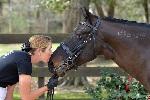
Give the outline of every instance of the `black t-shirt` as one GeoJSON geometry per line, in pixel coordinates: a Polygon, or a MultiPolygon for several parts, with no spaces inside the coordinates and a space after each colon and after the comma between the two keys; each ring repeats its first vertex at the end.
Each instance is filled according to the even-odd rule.
{"type": "Polygon", "coordinates": [[[31,75],[32,71],[32,68],[31,57],[28,53],[21,51],[14,51],[10,52],[0,57],[0,83],[8,85],[12,85],[18,82],[19,80],[19,74],[22,74],[31,75]]]}

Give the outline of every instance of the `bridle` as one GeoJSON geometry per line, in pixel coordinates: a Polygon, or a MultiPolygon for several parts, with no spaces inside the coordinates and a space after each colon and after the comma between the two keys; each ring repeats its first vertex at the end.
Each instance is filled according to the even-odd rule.
{"type": "MultiPolygon", "coordinates": [[[[84,38],[80,37],[81,39],[79,39],[78,44],[80,45],[78,45],[71,50],[63,41],[60,45],[60,46],[65,52],[68,56],[64,61],[62,61],[61,65],[56,67],[53,66],[49,67],[49,71],[52,73],[53,73],[54,76],[57,76],[57,78],[62,75],[66,73],[65,72],[69,70],[74,69],[75,69],[76,71],[77,67],[75,63],[75,61],[79,55],[80,55],[87,43],[93,40],[93,44],[94,48],[93,46],[94,57],[96,57],[95,50],[96,45],[95,47],[96,42],[95,44],[96,40],[95,35],[101,23],[100,20],[99,16],[96,21],[95,25],[92,25],[86,22],[87,21],[81,22],[80,21],[80,25],[81,25],[85,26],[85,28],[81,28],[83,29],[79,31],[86,30],[86,28],[86,27],[90,28],[89,34],[88,34],[86,38],[83,39],[84,38]]],[[[48,99],[53,100],[54,88],[51,89],[53,90],[51,90],[47,93],[47,100],[48,100],[48,99]]],[[[76,31],[75,30],[73,34],[75,34],[76,31]]],[[[78,27],[75,29],[78,30],[78,27]]],[[[50,63],[52,63],[51,61],[50,63]]]]}
{"type": "MultiPolygon", "coordinates": [[[[88,42],[93,41],[93,47],[94,45],[93,50],[94,54],[93,54],[96,58],[95,49],[95,43],[96,45],[95,41],[96,41],[95,35],[101,23],[99,16],[96,21],[95,25],[92,25],[85,21],[84,22],[80,22],[81,25],[86,27],[90,28],[90,31],[86,38],[83,39],[84,38],[80,37],[81,39],[79,39],[78,44],[78,45],[71,50],[63,41],[60,45],[60,46],[65,52],[68,56],[61,64],[61,65],[54,68],[54,70],[58,75],[58,76],[65,73],[67,71],[71,69],[77,69],[77,65],[76,67],[75,64],[76,66],[75,61],[77,58],[81,53],[88,42]]],[[[81,31],[84,30],[83,27],[81,31]]],[[[75,29],[78,30],[78,27],[75,29]]],[[[75,30],[73,34],[76,32],[75,30]]]]}

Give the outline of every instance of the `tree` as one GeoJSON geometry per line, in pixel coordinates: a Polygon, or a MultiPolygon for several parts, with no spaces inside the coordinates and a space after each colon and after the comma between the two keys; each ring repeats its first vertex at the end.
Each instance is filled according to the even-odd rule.
{"type": "MultiPolygon", "coordinates": [[[[0,18],[2,15],[2,13],[3,9],[2,11],[3,7],[1,0],[0,2],[0,18]]],[[[2,29],[1,24],[0,26],[0,32],[2,29]]]]}
{"type": "Polygon", "coordinates": [[[100,17],[109,16],[113,17],[115,13],[116,0],[92,0],[93,4],[94,3],[97,10],[97,12],[100,17]]]}
{"type": "Polygon", "coordinates": [[[64,12],[63,28],[63,30],[64,33],[69,33],[73,31],[73,30],[80,21],[81,19],[81,9],[80,11],[81,7],[86,7],[88,10],[89,6],[90,0],[71,0],[70,3],[69,7],[66,8],[64,12]]]}
{"type": "Polygon", "coordinates": [[[116,0],[110,0],[109,4],[108,15],[108,16],[112,16],[113,17],[115,13],[116,0]]]}
{"type": "Polygon", "coordinates": [[[147,23],[149,23],[149,11],[148,4],[149,4],[148,0],[142,0],[143,2],[143,6],[145,13],[145,18],[147,23]]]}
{"type": "Polygon", "coordinates": [[[3,8],[3,4],[0,0],[0,16],[4,15],[2,14],[3,8]]]}
{"type": "Polygon", "coordinates": [[[31,9],[30,11],[31,7],[31,0],[28,0],[28,4],[30,9],[29,9],[27,10],[28,14],[29,24],[29,29],[28,27],[29,31],[28,29],[29,33],[32,33],[32,24],[33,26],[32,19],[32,14],[31,9]]]}
{"type": "Polygon", "coordinates": [[[12,22],[11,18],[12,10],[12,1],[10,0],[8,0],[9,8],[9,15],[10,13],[9,18],[10,16],[9,21],[9,31],[7,32],[11,33],[12,31],[12,22]]]}

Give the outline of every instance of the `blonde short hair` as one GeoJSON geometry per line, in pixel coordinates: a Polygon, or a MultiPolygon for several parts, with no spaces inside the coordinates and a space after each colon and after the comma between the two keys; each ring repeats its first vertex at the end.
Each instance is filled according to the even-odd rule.
{"type": "Polygon", "coordinates": [[[42,35],[35,35],[31,37],[30,37],[29,41],[30,43],[30,47],[33,48],[47,48],[49,44],[52,40],[51,41],[51,37],[42,35]]]}
{"type": "Polygon", "coordinates": [[[34,54],[34,52],[37,48],[41,48],[43,52],[44,50],[45,52],[45,50],[49,45],[52,41],[51,37],[42,35],[35,35],[29,38],[30,47],[32,48],[30,51],[31,54],[34,54]]]}

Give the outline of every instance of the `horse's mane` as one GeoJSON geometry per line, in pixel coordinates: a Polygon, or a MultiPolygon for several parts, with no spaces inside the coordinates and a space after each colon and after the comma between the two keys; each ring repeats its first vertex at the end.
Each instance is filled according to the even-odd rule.
{"type": "Polygon", "coordinates": [[[111,17],[103,17],[102,19],[104,20],[113,22],[118,23],[127,24],[131,25],[142,26],[149,27],[150,29],[150,24],[144,23],[139,23],[135,21],[130,21],[122,19],[119,19],[111,17]]]}

